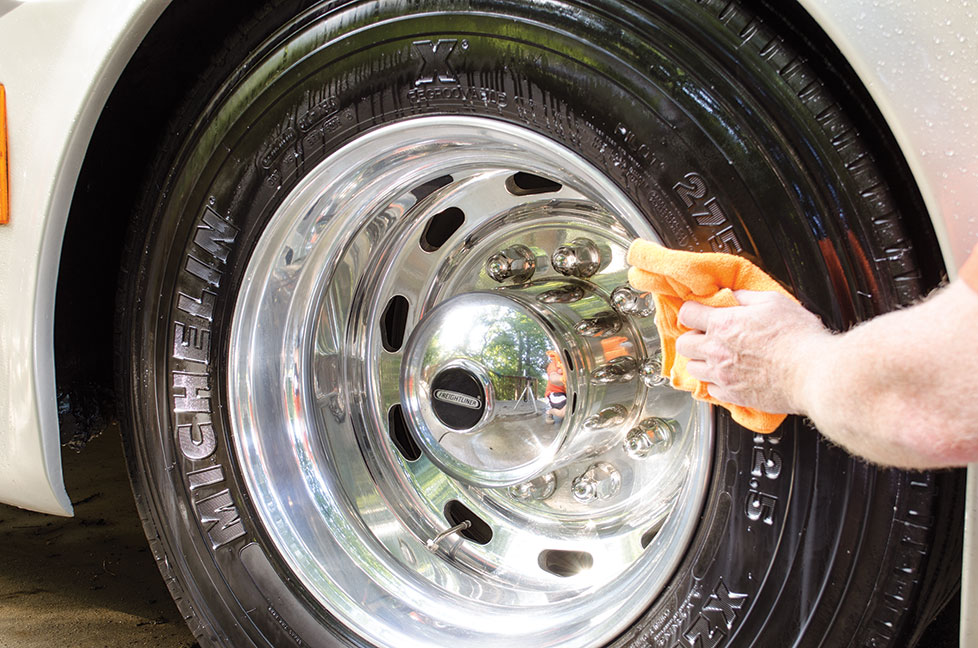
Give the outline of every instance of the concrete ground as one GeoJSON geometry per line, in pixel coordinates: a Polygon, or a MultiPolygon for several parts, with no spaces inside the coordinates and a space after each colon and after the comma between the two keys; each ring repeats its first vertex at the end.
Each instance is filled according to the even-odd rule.
{"type": "MultiPolygon", "coordinates": [[[[82,452],[63,451],[66,484],[76,512],[75,518],[62,518],[32,513],[0,504],[0,648],[198,648],[175,607],[150,554],[133,503],[122,455],[118,430],[114,427],[89,442],[82,452]]],[[[957,600],[933,623],[919,645],[923,648],[953,648],[957,646],[957,600]]]]}
{"type": "Polygon", "coordinates": [[[152,648],[189,648],[197,646],[170,597],[148,549],[136,511],[125,470],[118,430],[114,427],[89,442],[81,453],[64,450],[66,484],[77,515],[73,519],[49,516],[0,505],[0,648],[152,648]]]}

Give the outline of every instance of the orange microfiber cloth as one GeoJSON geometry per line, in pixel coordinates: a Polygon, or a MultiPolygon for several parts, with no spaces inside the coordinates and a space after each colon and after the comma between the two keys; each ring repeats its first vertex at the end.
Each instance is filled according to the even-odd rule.
{"type": "Polygon", "coordinates": [[[731,254],[676,251],[651,242],[636,240],[631,245],[627,259],[631,266],[628,275],[629,281],[636,289],[652,293],[656,308],[655,321],[661,339],[663,362],[663,375],[670,378],[673,387],[692,392],[694,398],[722,406],[730,411],[734,420],[752,431],[766,433],[774,431],[785,418],[785,414],[773,414],[716,400],[708,394],[706,384],[690,376],[686,371],[687,358],[676,355],[675,344],[678,336],[690,330],[678,322],[678,312],[684,301],[695,301],[711,307],[726,307],[739,305],[733,290],[776,291],[795,299],[773,279],[748,260],[731,254]]]}

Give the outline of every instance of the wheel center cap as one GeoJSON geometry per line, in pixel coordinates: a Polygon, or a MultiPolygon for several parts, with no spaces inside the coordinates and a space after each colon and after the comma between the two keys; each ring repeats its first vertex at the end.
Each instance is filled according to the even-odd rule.
{"type": "Polygon", "coordinates": [[[478,486],[497,487],[519,484],[617,441],[617,430],[624,424],[630,410],[644,398],[644,388],[635,380],[637,363],[630,353],[642,350],[640,341],[610,308],[605,298],[578,282],[542,281],[494,290],[469,293],[450,298],[426,314],[408,339],[401,367],[401,403],[411,430],[423,451],[438,467],[462,481],[478,486]]]}
{"type": "MultiPolygon", "coordinates": [[[[548,408],[545,394],[554,387],[546,371],[551,358],[562,354],[562,344],[552,325],[548,326],[541,314],[514,293],[501,291],[467,293],[451,298],[426,314],[407,342],[401,372],[402,403],[409,425],[423,450],[436,465],[461,480],[483,486],[502,486],[518,483],[554,457],[564,438],[566,426],[561,416],[545,421],[548,408]]],[[[569,387],[562,384],[558,387],[566,394],[569,387]]]]}
{"type": "Polygon", "coordinates": [[[432,409],[438,420],[446,426],[454,430],[469,430],[478,424],[482,419],[487,407],[485,390],[473,371],[460,367],[449,367],[439,372],[431,382],[430,392],[432,409]]]}

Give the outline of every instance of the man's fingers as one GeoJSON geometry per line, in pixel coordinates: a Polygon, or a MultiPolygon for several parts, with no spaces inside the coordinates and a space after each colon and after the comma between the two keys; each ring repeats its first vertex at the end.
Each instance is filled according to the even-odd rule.
{"type": "Polygon", "coordinates": [[[689,360],[686,367],[687,373],[693,378],[702,382],[710,383],[713,379],[713,375],[706,362],[699,360],[689,360]]]}
{"type": "Polygon", "coordinates": [[[679,336],[676,340],[676,353],[692,360],[705,360],[706,356],[704,351],[703,346],[706,341],[706,335],[698,331],[690,331],[679,336]]]}
{"type": "Polygon", "coordinates": [[[731,404],[742,405],[732,393],[725,388],[713,383],[707,383],[707,393],[712,397],[718,401],[731,404]]]}
{"type": "Polygon", "coordinates": [[[779,298],[780,293],[770,291],[736,290],[733,294],[739,303],[744,306],[765,303],[779,298]]]}
{"type": "Polygon", "coordinates": [[[679,323],[688,328],[701,331],[707,331],[710,318],[712,313],[715,309],[696,302],[686,301],[679,310],[678,317],[679,323]]]}
{"type": "Polygon", "coordinates": [[[719,401],[724,402],[729,402],[728,397],[724,389],[715,384],[711,383],[706,384],[707,389],[707,393],[712,397],[719,401]]]}

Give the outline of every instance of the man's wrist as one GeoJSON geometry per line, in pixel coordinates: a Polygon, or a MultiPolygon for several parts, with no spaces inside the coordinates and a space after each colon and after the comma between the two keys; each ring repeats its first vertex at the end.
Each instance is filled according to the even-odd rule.
{"type": "Polygon", "coordinates": [[[826,329],[812,331],[803,336],[793,344],[791,364],[795,372],[790,379],[789,399],[792,413],[815,418],[820,408],[819,404],[823,399],[823,392],[835,383],[831,370],[839,341],[836,336],[826,329]]]}

